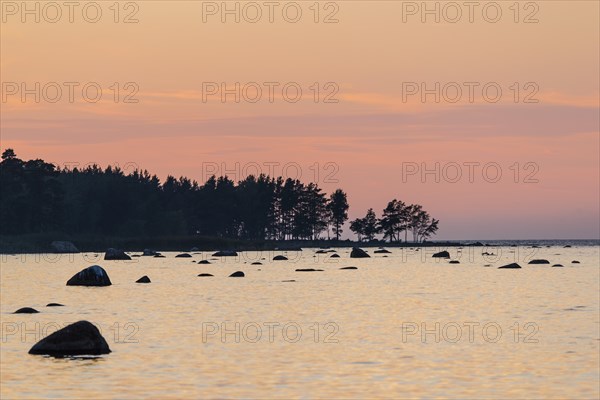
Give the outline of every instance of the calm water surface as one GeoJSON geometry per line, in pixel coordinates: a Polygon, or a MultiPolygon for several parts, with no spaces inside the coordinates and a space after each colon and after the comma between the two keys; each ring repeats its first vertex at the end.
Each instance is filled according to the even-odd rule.
{"type": "Polygon", "coordinates": [[[0,255],[2,341],[0,354],[1,398],[289,398],[596,398],[600,397],[599,246],[551,247],[512,247],[466,248],[448,250],[460,265],[430,258],[432,250],[391,249],[392,254],[365,259],[349,259],[349,249],[338,249],[341,259],[315,254],[315,249],[286,253],[290,261],[270,262],[275,253],[241,253],[239,257],[211,260],[212,265],[197,265],[191,260],[211,259],[210,252],[197,253],[190,258],[173,258],[177,253],[164,253],[168,258],[135,258],[130,262],[102,260],[91,253],[59,256],[0,255]],[[56,359],[26,354],[34,343],[57,328],[83,319],[98,324],[113,353],[94,359],[56,359]],[[66,287],[65,283],[73,274],[95,263],[106,269],[114,285],[102,288],[66,287]],[[530,258],[544,258],[565,268],[526,264],[530,258]],[[10,314],[25,305],[39,309],[39,314],[10,314]],[[498,270],[497,266],[516,261],[524,267],[519,270],[498,270]],[[227,278],[237,269],[246,272],[246,278],[227,278]],[[145,274],[153,281],[147,285],[133,283],[145,274]],[[324,272],[295,272],[295,268],[316,268],[324,272]],[[51,301],[66,304],[58,308],[44,307],[51,301]],[[359,270],[339,270],[346,266],[357,266],[359,270]],[[200,273],[212,273],[214,277],[196,277],[200,273]],[[483,258],[482,250],[497,254],[483,258]],[[264,257],[263,265],[249,265],[264,257]]]}

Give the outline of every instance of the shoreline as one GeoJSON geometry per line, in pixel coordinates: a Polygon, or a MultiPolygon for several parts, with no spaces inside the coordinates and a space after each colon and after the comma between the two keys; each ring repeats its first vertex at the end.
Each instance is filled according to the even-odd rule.
{"type": "Polygon", "coordinates": [[[350,240],[281,240],[277,241],[265,240],[245,240],[208,237],[188,236],[120,238],[116,237],[81,236],[75,237],[69,235],[54,233],[43,234],[14,236],[0,236],[0,254],[35,254],[50,253],[61,254],[50,245],[54,241],[65,241],[72,242],[81,253],[92,252],[104,252],[109,248],[116,248],[129,252],[141,252],[145,249],[179,252],[228,250],[243,251],[296,251],[303,248],[327,248],[331,247],[342,248],[360,247],[365,248],[407,248],[438,247],[497,246],[522,246],[545,245],[599,245],[600,241],[595,239],[517,240],[497,240],[429,241],[420,243],[406,242],[397,242],[391,243],[377,240],[370,242],[361,242],[350,240]]]}

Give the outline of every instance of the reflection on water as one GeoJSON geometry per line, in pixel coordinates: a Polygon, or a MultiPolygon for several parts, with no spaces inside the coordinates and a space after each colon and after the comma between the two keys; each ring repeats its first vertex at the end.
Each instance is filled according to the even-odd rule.
{"type": "Polygon", "coordinates": [[[210,259],[212,264],[199,265],[169,252],[166,258],[135,257],[131,262],[103,261],[90,254],[55,256],[1,256],[1,303],[2,334],[0,366],[2,398],[33,398],[48,397],[87,398],[127,397],[202,398],[230,397],[273,398],[303,397],[312,398],[408,398],[423,397],[484,398],[599,398],[599,252],[597,246],[554,247],[509,247],[448,249],[460,265],[430,258],[433,250],[392,249],[392,254],[365,259],[349,259],[349,249],[338,249],[341,259],[315,254],[315,249],[286,253],[290,261],[269,262],[276,253],[243,253],[237,258],[212,259],[210,252],[194,254],[193,260],[210,259]],[[55,330],[83,318],[98,325],[113,352],[100,358],[52,358],[26,354],[33,344],[55,330]],[[103,288],[65,287],[65,283],[74,273],[96,262],[106,269],[114,285],[103,288]],[[39,314],[10,314],[25,305],[39,309],[39,314]],[[500,270],[493,267],[517,261],[523,268],[519,270],[500,270]],[[530,258],[547,258],[551,265],[526,265],[530,258]],[[152,284],[133,283],[144,274],[150,277],[152,284]],[[245,271],[246,278],[227,278],[237,270],[245,271]],[[294,272],[298,268],[315,268],[323,272],[294,272]],[[44,307],[49,302],[62,303],[65,307],[44,307]],[[346,266],[357,266],[358,270],[340,270],[346,266]],[[211,273],[214,277],[196,277],[201,273],[211,273]],[[496,256],[481,256],[485,250],[496,256]],[[564,268],[550,267],[559,262],[564,268]]]}

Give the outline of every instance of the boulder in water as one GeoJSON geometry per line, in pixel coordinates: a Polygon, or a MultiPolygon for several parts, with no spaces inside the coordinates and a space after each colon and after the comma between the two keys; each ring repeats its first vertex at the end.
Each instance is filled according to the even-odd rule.
{"type": "Polygon", "coordinates": [[[183,254],[179,254],[174,257],[178,258],[192,258],[192,255],[191,255],[187,253],[181,253],[183,254]]]}
{"type": "Polygon", "coordinates": [[[80,253],[80,252],[77,248],[72,242],[68,241],[54,241],[50,244],[55,253],[63,254],[80,253]]]}
{"type": "Polygon", "coordinates": [[[239,254],[235,251],[230,250],[226,250],[224,251],[218,251],[216,252],[211,256],[216,257],[223,257],[232,256],[236,256],[239,254]]]}
{"type": "Polygon", "coordinates": [[[331,255],[330,258],[338,258],[342,257],[338,254],[335,253],[331,255]]]}
{"type": "Polygon", "coordinates": [[[580,262],[576,260],[574,260],[573,259],[572,264],[580,264],[580,262]]]}
{"type": "Polygon", "coordinates": [[[547,260],[543,259],[534,259],[530,261],[529,260],[528,264],[549,264],[551,263],[547,260]]]}
{"type": "Polygon", "coordinates": [[[449,261],[449,264],[460,264],[460,261],[456,260],[453,260],[449,261]]]}
{"type": "Polygon", "coordinates": [[[350,256],[350,258],[370,258],[370,256],[367,252],[362,249],[357,247],[353,247],[350,256]]]}
{"type": "Polygon", "coordinates": [[[237,271],[233,273],[228,277],[245,277],[245,276],[244,272],[240,271],[237,271]]]}
{"type": "Polygon", "coordinates": [[[106,341],[102,336],[98,328],[88,321],[80,321],[67,326],[55,332],[38,342],[30,349],[29,354],[42,355],[48,355],[57,357],[107,354],[111,351],[106,341]]]}
{"type": "Polygon", "coordinates": [[[522,268],[519,264],[515,263],[511,263],[503,266],[498,267],[498,269],[518,269],[522,268]]]}
{"type": "Polygon", "coordinates": [[[144,249],[142,256],[155,256],[159,254],[155,251],[151,249],[144,249]]]}
{"type": "Polygon", "coordinates": [[[348,266],[350,267],[343,267],[339,269],[341,270],[356,270],[359,268],[352,266],[348,266]]]}
{"type": "Polygon", "coordinates": [[[104,260],[131,260],[131,257],[124,252],[124,251],[119,249],[109,248],[106,252],[104,258],[104,260]]]}
{"type": "Polygon", "coordinates": [[[135,282],[138,283],[151,283],[150,278],[148,276],[144,276],[140,278],[135,282]]]}
{"type": "Polygon", "coordinates": [[[448,251],[442,251],[437,253],[436,253],[431,256],[434,258],[450,258],[450,255],[448,251]]]}
{"type": "Polygon", "coordinates": [[[563,267],[563,265],[561,264],[556,264],[552,265],[552,267],[563,267]]]}
{"type": "Polygon", "coordinates": [[[324,271],[321,269],[317,269],[308,268],[304,269],[297,269],[294,271],[299,272],[315,272],[324,271]]]}
{"type": "Polygon", "coordinates": [[[212,277],[213,275],[209,273],[202,273],[197,275],[199,276],[197,277],[212,277]]]}
{"type": "Polygon", "coordinates": [[[374,251],[375,254],[389,254],[392,252],[386,249],[379,249],[374,251]]]}
{"type": "Polygon", "coordinates": [[[210,261],[206,260],[201,260],[197,262],[199,263],[197,264],[211,264],[210,261]]]}
{"type": "Polygon", "coordinates": [[[58,303],[57,303],[49,303],[45,306],[48,307],[61,307],[65,305],[58,303]]]}
{"type": "Polygon", "coordinates": [[[74,275],[74,276],[67,281],[67,286],[109,286],[112,284],[106,271],[102,267],[95,265],[87,268],[74,275]]]}
{"type": "Polygon", "coordinates": [[[15,311],[13,314],[25,314],[40,313],[37,310],[30,307],[24,307],[15,311]]]}
{"type": "Polygon", "coordinates": [[[152,257],[155,258],[165,258],[165,256],[159,253],[160,254],[156,254],[152,257]]]}
{"type": "Polygon", "coordinates": [[[273,258],[273,261],[284,261],[288,260],[288,258],[282,255],[278,255],[273,258]]]}
{"type": "Polygon", "coordinates": [[[252,262],[251,265],[262,265],[262,263],[260,262],[252,262]]]}

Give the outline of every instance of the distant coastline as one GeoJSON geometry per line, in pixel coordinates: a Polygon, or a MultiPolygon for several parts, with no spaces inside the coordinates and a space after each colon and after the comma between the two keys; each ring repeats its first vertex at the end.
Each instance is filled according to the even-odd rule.
{"type": "Polygon", "coordinates": [[[429,241],[416,243],[410,242],[388,242],[380,240],[369,241],[343,240],[283,240],[279,241],[267,240],[242,240],[213,237],[185,236],[157,237],[134,237],[130,238],[87,236],[74,236],[58,233],[46,233],[42,234],[14,235],[0,235],[0,254],[54,253],[51,243],[55,241],[70,241],[82,252],[104,252],[108,248],[118,248],[128,252],[140,252],[147,248],[163,251],[189,251],[195,247],[199,251],[212,251],[222,249],[227,249],[239,251],[250,251],[269,250],[292,251],[303,248],[325,248],[329,247],[344,248],[358,247],[369,248],[380,248],[454,247],[477,246],[562,246],[566,245],[579,246],[600,246],[600,240],[596,239],[516,240],[449,240],[429,241]]]}

